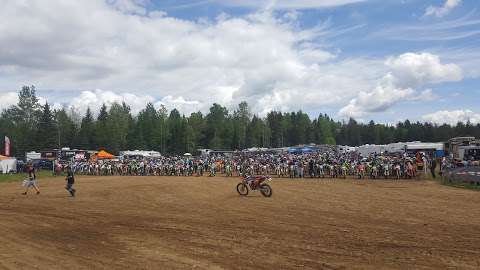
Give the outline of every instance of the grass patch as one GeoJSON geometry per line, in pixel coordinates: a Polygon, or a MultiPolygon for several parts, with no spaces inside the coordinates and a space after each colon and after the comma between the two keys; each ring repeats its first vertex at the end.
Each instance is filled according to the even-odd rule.
{"type": "MultiPolygon", "coordinates": [[[[17,173],[15,174],[0,174],[0,183],[13,182],[22,181],[28,177],[26,173],[17,173]]],[[[40,170],[36,172],[36,175],[37,179],[52,177],[52,171],[50,170],[40,170]]]]}

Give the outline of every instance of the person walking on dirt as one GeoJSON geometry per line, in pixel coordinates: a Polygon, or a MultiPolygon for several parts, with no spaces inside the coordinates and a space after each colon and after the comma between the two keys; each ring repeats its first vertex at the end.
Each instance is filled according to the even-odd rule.
{"type": "Polygon", "coordinates": [[[73,187],[75,181],[74,179],[74,175],[72,170],[70,166],[68,166],[67,171],[67,175],[66,180],[67,182],[66,189],[70,194],[73,197],[75,197],[76,190],[73,187]]]}
{"type": "Polygon", "coordinates": [[[35,170],[31,163],[27,165],[26,169],[27,175],[28,173],[28,178],[24,180],[23,185],[26,188],[22,195],[27,195],[28,190],[31,186],[32,187],[36,190],[36,194],[39,195],[40,193],[40,191],[37,184],[35,170]]]}
{"type": "Polygon", "coordinates": [[[432,158],[430,166],[430,170],[433,178],[435,179],[436,178],[435,171],[437,165],[436,160],[435,158],[432,158]]]}

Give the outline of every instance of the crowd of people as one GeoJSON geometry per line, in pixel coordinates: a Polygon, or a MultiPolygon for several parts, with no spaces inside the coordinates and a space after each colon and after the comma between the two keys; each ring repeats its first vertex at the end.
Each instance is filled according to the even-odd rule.
{"type": "MultiPolygon", "coordinates": [[[[188,156],[163,156],[152,158],[145,157],[109,159],[101,159],[85,161],[56,162],[55,172],[59,174],[66,173],[66,189],[71,196],[75,196],[76,191],[73,187],[74,181],[74,174],[102,176],[206,176],[213,177],[219,175],[230,177],[266,176],[276,176],[280,178],[355,178],[362,179],[366,178],[375,179],[379,178],[388,179],[417,179],[421,174],[426,175],[429,171],[434,179],[438,160],[424,153],[408,154],[392,154],[386,153],[374,154],[364,157],[356,152],[339,152],[333,147],[327,150],[305,153],[239,152],[196,157],[188,156]]],[[[30,163],[26,165],[28,177],[24,182],[25,189],[24,196],[32,187],[39,195],[40,191],[36,181],[34,166],[30,163]]],[[[440,174],[455,165],[443,156],[440,160],[440,174]]]]}
{"type": "Polygon", "coordinates": [[[364,157],[355,152],[343,153],[332,150],[328,151],[296,154],[288,153],[270,153],[262,152],[250,153],[240,152],[226,155],[220,154],[202,157],[176,156],[153,158],[127,158],[111,160],[77,161],[69,164],[76,174],[95,175],[163,176],[215,176],[219,174],[227,176],[266,175],[288,178],[345,178],[349,177],[364,178],[392,178],[397,179],[418,177],[421,172],[426,173],[430,171],[435,178],[436,160],[431,158],[424,154],[419,154],[411,156],[404,154],[374,154],[364,157]]]}

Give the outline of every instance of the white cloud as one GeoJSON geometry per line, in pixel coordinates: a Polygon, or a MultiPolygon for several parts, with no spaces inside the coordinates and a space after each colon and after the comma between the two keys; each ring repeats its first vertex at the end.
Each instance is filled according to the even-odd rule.
{"type": "Polygon", "coordinates": [[[430,101],[435,100],[439,98],[439,96],[433,93],[432,89],[426,89],[421,92],[416,96],[411,99],[411,100],[416,101],[422,102],[423,101],[430,101]]]}
{"type": "Polygon", "coordinates": [[[377,84],[373,90],[367,91],[362,91],[345,106],[338,113],[345,117],[360,117],[369,113],[385,111],[393,105],[403,101],[422,101],[431,100],[436,97],[430,88],[421,92],[416,91],[417,88],[427,84],[432,84],[453,81],[458,81],[463,78],[462,71],[456,64],[442,64],[438,56],[428,53],[406,53],[395,57],[391,57],[386,60],[385,64],[389,71],[377,84]]]}
{"type": "Polygon", "coordinates": [[[106,2],[118,10],[125,13],[130,14],[134,14],[145,15],[147,12],[145,5],[146,6],[148,2],[148,0],[106,0],[106,2]]]}
{"type": "Polygon", "coordinates": [[[185,100],[182,96],[176,97],[170,96],[166,96],[159,101],[154,104],[156,108],[160,108],[162,105],[166,107],[169,111],[173,109],[176,109],[187,116],[194,112],[196,112],[202,109],[202,104],[198,101],[189,100],[185,100]]]}
{"type": "MultiPolygon", "coordinates": [[[[98,112],[101,106],[104,104],[109,108],[113,103],[117,103],[121,104],[123,102],[130,106],[133,115],[137,115],[140,111],[146,107],[147,103],[152,103],[158,109],[163,105],[169,110],[176,108],[182,113],[189,115],[193,112],[201,110],[207,110],[201,102],[194,100],[187,100],[181,96],[175,97],[170,95],[158,100],[148,95],[138,95],[130,93],[117,93],[110,91],[106,91],[99,89],[92,91],[83,91],[77,96],[66,102],[61,103],[57,102],[53,102],[53,103],[43,96],[38,96],[39,104],[44,105],[47,101],[49,103],[52,109],[60,109],[65,108],[69,110],[73,109],[82,116],[86,113],[87,108],[90,108],[94,114],[98,112]]],[[[4,93],[0,93],[0,100],[3,100],[0,104],[0,111],[18,103],[18,93],[14,92],[6,92],[4,93]]]]}
{"type": "Polygon", "coordinates": [[[323,8],[339,6],[366,1],[367,0],[294,0],[296,1],[288,0],[216,0],[216,2],[223,4],[235,6],[255,8],[278,9],[302,9],[323,8]]]}
{"type": "Polygon", "coordinates": [[[476,10],[473,10],[461,17],[447,20],[434,21],[430,20],[426,20],[420,21],[414,24],[404,24],[388,27],[383,27],[377,31],[369,35],[370,38],[396,40],[421,42],[434,41],[454,41],[469,38],[474,38],[480,34],[478,27],[480,23],[476,10]]]}
{"type": "MultiPolygon", "coordinates": [[[[161,11],[151,11],[145,8],[149,2],[140,0],[119,0],[49,1],[47,6],[42,0],[18,1],[0,0],[0,78],[0,89],[15,89],[24,84],[35,84],[38,89],[72,89],[71,99],[57,98],[54,93],[46,98],[56,106],[60,103],[74,107],[82,113],[89,107],[97,111],[102,103],[125,102],[131,106],[133,113],[137,113],[149,102],[171,108],[176,107],[185,115],[194,110],[206,111],[214,101],[231,108],[243,100],[247,101],[255,113],[264,114],[272,109],[310,111],[345,105],[345,100],[351,100],[343,111],[344,115],[357,115],[381,111],[403,100],[413,100],[417,97],[427,98],[434,96],[433,92],[418,93],[416,88],[433,83],[460,80],[463,74],[457,65],[441,63],[438,56],[426,53],[402,55],[388,59],[344,58],[338,50],[318,40],[352,31],[362,26],[350,26],[334,29],[329,20],[310,29],[299,29],[298,13],[290,11],[286,17],[270,11],[260,11],[240,17],[224,14],[213,20],[203,19],[196,21],[174,18],[161,11]],[[110,91],[90,89],[109,89],[110,91]]],[[[359,2],[354,0],[326,1],[264,1],[260,4],[273,4],[273,8],[320,8],[359,2]]],[[[229,4],[259,6],[258,1],[229,1],[229,4]]]]}
{"type": "Polygon", "coordinates": [[[425,16],[429,16],[433,15],[437,17],[442,17],[448,14],[453,9],[460,4],[461,4],[462,0],[446,0],[446,2],[442,5],[444,6],[429,6],[425,11],[425,16]]]}
{"type": "Polygon", "coordinates": [[[63,104],[63,107],[73,108],[82,115],[85,114],[87,108],[89,108],[95,113],[99,111],[100,107],[104,104],[109,107],[115,102],[120,104],[123,102],[130,106],[132,114],[135,115],[145,108],[148,103],[152,103],[158,110],[163,104],[169,111],[175,108],[184,114],[189,115],[193,112],[203,110],[203,104],[201,102],[194,100],[187,100],[181,96],[175,97],[170,95],[166,96],[159,100],[158,100],[151,96],[147,95],[138,95],[130,93],[120,93],[118,94],[111,91],[105,91],[97,88],[95,91],[82,91],[79,96],[73,98],[71,102],[67,104],[63,104]]]}
{"type": "Polygon", "coordinates": [[[18,102],[18,93],[12,92],[7,92],[3,93],[0,93],[0,101],[1,99],[0,106],[0,112],[12,106],[12,105],[16,105],[18,102]]]}
{"type": "MultiPolygon", "coordinates": [[[[11,107],[12,106],[17,105],[19,100],[18,93],[16,92],[3,92],[5,93],[0,93],[0,101],[1,99],[0,106],[0,112],[11,107]]],[[[41,96],[37,96],[39,105],[43,105],[47,102],[47,98],[41,96]]],[[[62,105],[58,103],[50,103],[50,107],[53,109],[61,109],[62,105]]]]}
{"type": "Polygon", "coordinates": [[[413,97],[415,93],[414,89],[408,88],[403,89],[396,87],[394,83],[395,79],[391,74],[387,74],[373,90],[367,92],[365,91],[360,91],[357,96],[350,101],[348,105],[340,109],[339,114],[345,117],[352,117],[356,118],[364,116],[368,113],[381,112],[386,110],[393,105],[403,100],[407,100],[413,97]]]}
{"type": "MultiPolygon", "coordinates": [[[[301,109],[306,110],[322,106],[342,103],[346,99],[352,99],[359,87],[374,87],[374,81],[383,67],[382,61],[358,58],[337,60],[338,51],[330,50],[313,41],[320,36],[324,37],[333,31],[329,22],[310,29],[298,29],[295,15],[278,18],[270,12],[258,12],[240,17],[220,16],[215,20],[190,21],[171,17],[162,12],[144,12],[146,1],[122,0],[49,1],[47,5],[41,0],[21,1],[0,0],[0,76],[9,80],[0,80],[0,89],[15,89],[26,83],[36,85],[38,89],[66,89],[78,91],[73,100],[60,100],[54,96],[48,96],[49,102],[60,102],[85,111],[87,106],[97,109],[103,102],[125,101],[132,106],[133,112],[137,111],[147,102],[158,102],[170,95],[174,99],[163,101],[167,104],[177,104],[186,110],[195,107],[205,111],[214,102],[231,107],[246,99],[255,112],[264,112],[266,108],[301,109]],[[186,101],[195,101],[199,104],[194,106],[172,101],[181,97],[186,101]],[[113,91],[94,90],[79,92],[82,89],[108,89],[113,91]]],[[[317,7],[337,5],[355,1],[299,1],[296,5],[317,7]]],[[[279,1],[277,5],[284,6],[292,5],[287,1],[279,1]]]]}
{"type": "Polygon", "coordinates": [[[469,121],[474,124],[480,123],[480,113],[476,113],[470,110],[454,110],[450,111],[446,110],[442,110],[429,114],[423,116],[422,119],[426,121],[438,124],[442,124],[447,123],[445,124],[455,125],[459,122],[465,123],[469,121]]]}
{"type": "Polygon", "coordinates": [[[387,66],[391,71],[396,80],[396,84],[400,87],[417,87],[429,83],[437,83],[453,81],[458,81],[463,78],[462,71],[460,67],[454,64],[442,64],[439,57],[430,53],[406,53],[396,57],[391,57],[386,62],[387,66]]]}
{"type": "Polygon", "coordinates": [[[145,107],[147,103],[152,102],[152,104],[155,100],[154,98],[148,95],[143,95],[141,96],[130,93],[124,93],[118,94],[111,91],[106,91],[98,89],[94,91],[82,91],[79,96],[72,99],[70,103],[64,104],[65,107],[72,107],[76,110],[83,115],[89,107],[94,113],[99,111],[100,107],[104,104],[108,107],[115,102],[120,104],[124,102],[129,105],[133,114],[136,114],[145,107]]]}

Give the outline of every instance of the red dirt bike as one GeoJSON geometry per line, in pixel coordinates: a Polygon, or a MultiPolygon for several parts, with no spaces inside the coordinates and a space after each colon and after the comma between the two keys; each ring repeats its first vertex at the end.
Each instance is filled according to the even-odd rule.
{"type": "Polygon", "coordinates": [[[271,186],[264,182],[269,182],[273,179],[269,176],[246,176],[244,177],[243,177],[241,182],[237,185],[237,192],[242,196],[247,196],[249,192],[249,189],[253,191],[258,190],[259,190],[264,197],[271,197],[273,192],[271,186]]]}

